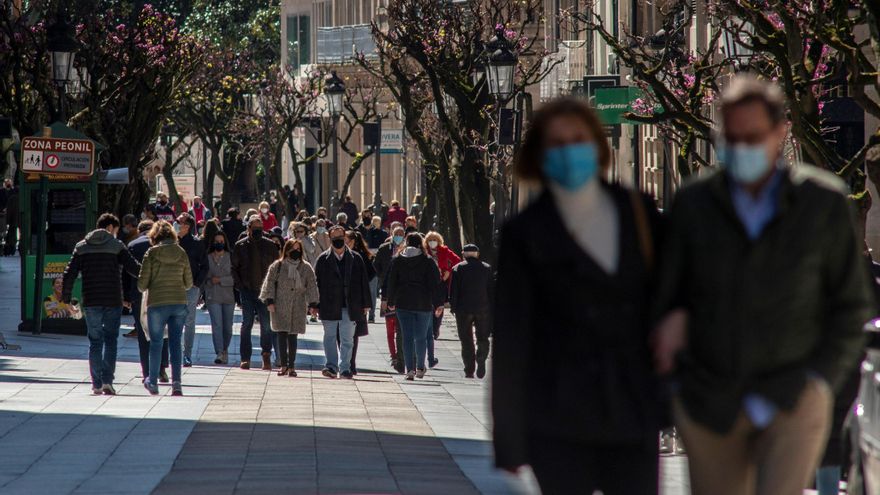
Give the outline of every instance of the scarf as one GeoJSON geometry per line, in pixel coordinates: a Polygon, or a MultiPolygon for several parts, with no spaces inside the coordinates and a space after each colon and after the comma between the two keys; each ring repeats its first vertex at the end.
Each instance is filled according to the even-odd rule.
{"type": "Polygon", "coordinates": [[[294,279],[294,287],[298,289],[304,288],[304,283],[299,273],[299,268],[301,261],[296,261],[289,259],[285,259],[284,263],[287,267],[287,272],[288,278],[294,279]]]}

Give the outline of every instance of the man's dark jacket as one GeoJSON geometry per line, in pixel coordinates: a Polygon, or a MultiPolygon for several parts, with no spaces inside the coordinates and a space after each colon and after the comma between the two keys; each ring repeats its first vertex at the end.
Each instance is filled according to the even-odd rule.
{"type": "Polygon", "coordinates": [[[717,172],[680,190],[670,213],[670,226],[662,254],[656,312],[658,316],[675,307],[683,307],[690,313],[687,348],[678,358],[681,401],[689,414],[698,422],[721,434],[730,430],[741,409],[745,394],[760,394],[784,411],[793,409],[810,375],[818,375],[837,390],[858,358],[863,342],[861,327],[871,317],[873,303],[851,209],[844,184],[833,175],[812,166],[804,165],[784,170],[778,196],[777,213],[756,240],[750,240],[734,208],[728,176],[717,172]]]}
{"type": "Polygon", "coordinates": [[[235,287],[240,290],[244,289],[254,291],[261,291],[263,280],[271,264],[277,259],[279,254],[276,244],[264,237],[258,238],[248,236],[235,243],[232,255],[232,273],[235,287]]]}
{"type": "Polygon", "coordinates": [[[121,307],[123,300],[123,290],[120,266],[130,275],[136,278],[139,274],[140,264],[132,256],[124,244],[106,230],[98,229],[87,234],[84,240],[77,243],[63,275],[62,298],[66,304],[70,302],[74,283],[77,277],[82,273],[82,306],[87,307],[121,307]]]}
{"type": "Polygon", "coordinates": [[[246,228],[240,219],[236,218],[227,218],[221,221],[221,228],[227,238],[227,240],[230,244],[234,244],[238,240],[240,236],[246,229],[246,228]]]}
{"type": "Polygon", "coordinates": [[[179,245],[187,254],[192,274],[193,283],[193,287],[202,287],[208,272],[208,265],[207,254],[204,243],[190,233],[179,238],[179,245]]]}
{"type": "Polygon", "coordinates": [[[378,278],[379,286],[383,287],[385,283],[385,279],[388,273],[391,263],[395,246],[390,236],[385,242],[380,245],[373,260],[373,265],[378,278]]]}
{"type": "Polygon", "coordinates": [[[450,293],[450,303],[452,312],[458,314],[487,314],[491,309],[492,277],[492,270],[490,265],[475,258],[468,257],[452,268],[452,275],[450,293]]]}
{"type": "Polygon", "coordinates": [[[343,267],[341,272],[334,252],[332,247],[320,255],[315,264],[315,274],[319,291],[319,307],[321,320],[335,321],[340,320],[342,316],[343,300],[337,295],[344,294],[346,306],[350,320],[355,321],[363,318],[363,309],[371,307],[371,298],[368,279],[363,259],[357,254],[346,248],[343,257],[343,267]]]}
{"type": "MultiPolygon", "coordinates": [[[[144,256],[151,246],[150,241],[146,234],[142,235],[129,243],[127,247],[133,258],[140,263],[142,263],[144,256]]],[[[141,293],[137,287],[138,276],[132,276],[127,273],[123,273],[123,279],[124,287],[127,301],[136,301],[141,297],[141,293]]]]}

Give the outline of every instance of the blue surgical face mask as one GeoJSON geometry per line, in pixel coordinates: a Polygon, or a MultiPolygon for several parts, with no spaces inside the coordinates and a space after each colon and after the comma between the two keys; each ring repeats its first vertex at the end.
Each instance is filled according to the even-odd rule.
{"type": "Polygon", "coordinates": [[[596,176],[598,172],[598,152],[595,143],[576,143],[547,149],[544,155],[543,170],[545,177],[569,191],[575,191],[581,188],[596,176]]]}
{"type": "Polygon", "coordinates": [[[392,237],[392,241],[395,245],[399,245],[404,239],[404,237],[399,235],[396,235],[392,237]]]}
{"type": "Polygon", "coordinates": [[[763,144],[753,145],[744,144],[728,145],[721,142],[717,147],[716,153],[721,166],[734,181],[741,184],[751,184],[757,182],[766,175],[771,166],[767,153],[766,148],[763,144]]]}

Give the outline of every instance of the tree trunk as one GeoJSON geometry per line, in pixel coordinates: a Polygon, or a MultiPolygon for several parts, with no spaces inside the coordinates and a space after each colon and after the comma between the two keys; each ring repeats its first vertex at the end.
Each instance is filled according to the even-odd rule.
{"type": "Polygon", "coordinates": [[[168,190],[164,192],[168,194],[170,203],[175,206],[179,211],[178,205],[180,205],[180,198],[175,183],[173,174],[173,170],[167,168],[163,168],[162,174],[165,179],[168,190]]]}

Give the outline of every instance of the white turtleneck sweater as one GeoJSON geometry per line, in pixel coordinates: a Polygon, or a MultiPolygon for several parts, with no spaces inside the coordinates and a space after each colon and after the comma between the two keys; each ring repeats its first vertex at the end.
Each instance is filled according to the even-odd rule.
{"type": "Polygon", "coordinates": [[[548,185],[560,214],[563,224],[576,243],[608,274],[617,274],[619,262],[619,232],[620,228],[619,213],[613,198],[603,187],[598,179],[594,178],[578,190],[570,191],[552,183],[548,185]]]}

